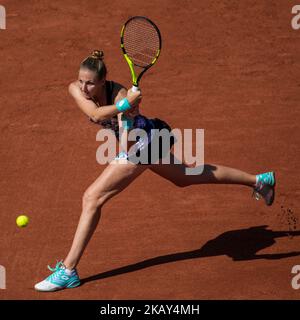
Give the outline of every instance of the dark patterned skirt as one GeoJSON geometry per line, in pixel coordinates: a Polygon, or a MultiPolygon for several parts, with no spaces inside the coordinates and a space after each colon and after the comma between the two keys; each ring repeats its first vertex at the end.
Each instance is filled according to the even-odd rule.
{"type": "Polygon", "coordinates": [[[136,164],[141,164],[145,165],[159,162],[159,160],[167,156],[175,142],[175,138],[171,131],[171,127],[164,121],[158,118],[149,119],[141,115],[137,115],[134,120],[134,129],[143,129],[144,136],[140,137],[137,137],[137,141],[135,145],[130,149],[128,153],[122,152],[114,159],[126,159],[136,164]]]}

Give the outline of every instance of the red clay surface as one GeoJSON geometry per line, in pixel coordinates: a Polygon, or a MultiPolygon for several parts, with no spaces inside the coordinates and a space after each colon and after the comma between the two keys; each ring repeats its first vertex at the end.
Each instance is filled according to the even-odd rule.
{"type": "Polygon", "coordinates": [[[0,131],[1,161],[0,198],[0,262],[7,270],[7,290],[0,290],[0,299],[299,299],[300,291],[291,287],[291,268],[300,262],[300,231],[291,238],[285,231],[298,231],[300,189],[299,174],[300,32],[291,28],[291,10],[297,1],[238,0],[218,1],[180,0],[150,1],[37,1],[1,0],[7,11],[7,30],[0,30],[0,131]],[[156,22],[162,32],[163,48],[159,61],[142,81],[143,97],[142,114],[163,118],[174,128],[205,128],[205,162],[221,164],[256,173],[272,170],[276,171],[278,184],[276,201],[271,209],[251,198],[251,190],[244,187],[223,185],[201,185],[180,189],[148,170],[128,188],[105,205],[100,223],[78,267],[79,275],[87,281],[77,289],[45,294],[35,292],[32,286],[48,274],[46,266],[64,258],[70,247],[81,210],[81,198],[84,191],[105,168],[96,162],[98,127],[89,122],[74,104],[67,91],[68,84],[76,78],[80,61],[93,49],[104,49],[110,78],[130,87],[130,73],[118,47],[121,24],[133,15],[146,15],[156,22]],[[26,229],[16,228],[15,219],[19,214],[26,214],[32,219],[26,229]]]}

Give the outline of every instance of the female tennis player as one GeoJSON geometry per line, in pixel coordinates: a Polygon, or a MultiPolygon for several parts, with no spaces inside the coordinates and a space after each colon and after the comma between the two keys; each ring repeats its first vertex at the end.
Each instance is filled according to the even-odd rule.
{"type": "MultiPolygon", "coordinates": [[[[135,179],[147,169],[149,169],[172,182],[179,187],[184,187],[196,184],[237,184],[247,186],[253,189],[257,199],[263,197],[267,205],[271,205],[274,199],[275,191],[275,174],[270,172],[254,175],[235,169],[219,165],[205,164],[202,175],[185,175],[187,166],[183,164],[175,164],[174,157],[170,149],[171,164],[137,164],[130,161],[129,153],[125,149],[112,161],[108,165],[98,178],[88,187],[83,196],[81,215],[71,248],[64,260],[57,262],[55,268],[49,268],[52,274],[34,286],[37,291],[54,291],[66,288],[73,288],[81,285],[76,269],[81,257],[99,222],[102,206],[110,199],[122,191],[135,179]]],[[[142,128],[148,133],[153,129],[160,129],[165,128],[171,130],[167,123],[159,119],[149,119],[139,113],[139,104],[142,97],[140,91],[135,92],[127,91],[125,87],[115,82],[106,80],[107,70],[103,60],[103,52],[96,50],[80,64],[78,80],[69,85],[69,93],[74,99],[79,108],[91,121],[114,131],[117,137],[121,126],[127,130],[134,128],[142,128]],[[125,116],[128,121],[123,121],[125,116]]],[[[138,144],[138,151],[148,147],[151,143],[151,134],[148,134],[148,146],[142,143],[138,144]]],[[[160,154],[160,158],[164,156],[160,154]]]]}

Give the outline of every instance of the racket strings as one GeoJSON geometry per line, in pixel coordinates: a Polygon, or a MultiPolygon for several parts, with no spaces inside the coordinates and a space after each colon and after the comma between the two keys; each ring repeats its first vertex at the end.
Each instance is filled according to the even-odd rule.
{"type": "Polygon", "coordinates": [[[142,19],[132,19],[126,26],[124,32],[124,47],[128,56],[132,60],[134,64],[143,67],[145,67],[151,64],[153,60],[157,57],[160,47],[160,38],[157,30],[151,23],[146,20],[142,19]]]}

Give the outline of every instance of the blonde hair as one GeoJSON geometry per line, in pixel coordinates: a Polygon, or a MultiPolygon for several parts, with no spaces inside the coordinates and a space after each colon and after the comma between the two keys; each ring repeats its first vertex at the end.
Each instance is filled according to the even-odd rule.
{"type": "Polygon", "coordinates": [[[80,67],[81,68],[85,68],[87,69],[95,72],[99,80],[100,80],[106,77],[107,71],[105,64],[103,60],[104,59],[104,55],[103,51],[99,50],[93,50],[91,54],[81,62],[80,67]]]}

